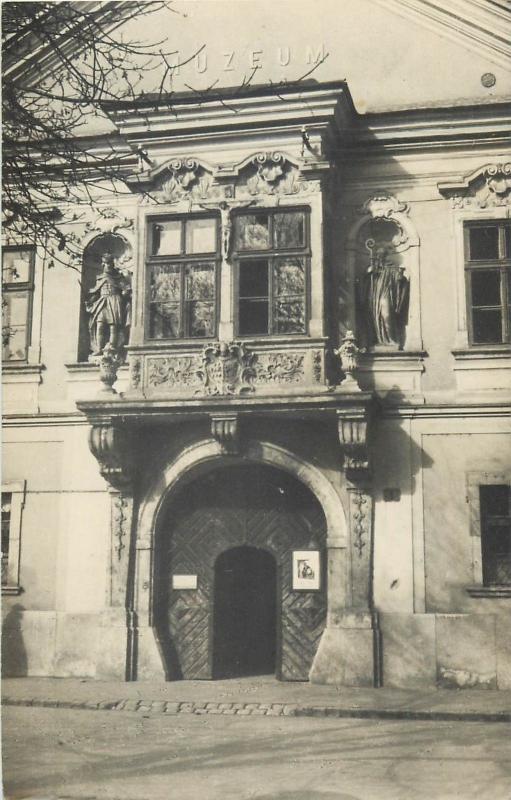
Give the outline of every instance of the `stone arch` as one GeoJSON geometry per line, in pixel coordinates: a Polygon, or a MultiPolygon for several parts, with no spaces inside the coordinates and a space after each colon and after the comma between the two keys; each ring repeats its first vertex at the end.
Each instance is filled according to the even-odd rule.
{"type": "MultiPolygon", "coordinates": [[[[138,679],[165,679],[162,657],[154,628],[153,603],[154,552],[156,533],[165,510],[167,500],[177,488],[214,468],[228,465],[262,464],[275,467],[290,474],[308,488],[321,506],[326,520],[328,562],[331,563],[331,553],[347,547],[347,526],[345,510],[339,495],[328,479],[317,467],[283,447],[272,443],[253,440],[247,442],[242,456],[225,456],[218,442],[208,439],[197,443],[187,448],[170,461],[148,489],[140,504],[137,529],[134,596],[134,609],[138,623],[138,663],[136,672],[138,679]]],[[[329,589],[327,602],[330,609],[332,595],[329,589]]],[[[344,586],[335,587],[335,591],[341,594],[344,590],[344,586]]]]}
{"type": "Polygon", "coordinates": [[[161,511],[170,492],[184,481],[192,479],[205,471],[227,464],[261,463],[279,468],[294,476],[310,490],[322,507],[326,518],[328,543],[338,546],[346,546],[347,538],[347,528],[345,511],[338,493],[330,482],[319,469],[284,447],[271,443],[252,440],[247,443],[243,455],[238,458],[233,456],[226,457],[219,443],[214,440],[205,440],[186,448],[177,458],[170,462],[146,493],[140,508],[138,528],[138,539],[143,540],[146,546],[154,547],[154,538],[161,511]]]}

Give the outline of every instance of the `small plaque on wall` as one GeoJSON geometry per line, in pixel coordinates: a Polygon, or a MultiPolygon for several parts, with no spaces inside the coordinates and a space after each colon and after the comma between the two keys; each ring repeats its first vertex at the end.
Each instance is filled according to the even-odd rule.
{"type": "Polygon", "coordinates": [[[197,585],[198,579],[197,575],[172,575],[172,588],[182,590],[197,590],[197,585]]]}
{"type": "Polygon", "coordinates": [[[320,588],[320,553],[316,550],[307,550],[305,551],[293,551],[292,557],[293,561],[292,567],[293,573],[292,586],[293,590],[308,591],[318,591],[320,588]]]}

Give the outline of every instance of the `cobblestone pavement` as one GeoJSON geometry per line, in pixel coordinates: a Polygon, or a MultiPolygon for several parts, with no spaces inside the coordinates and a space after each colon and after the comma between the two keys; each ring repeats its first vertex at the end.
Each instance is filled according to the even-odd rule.
{"type": "Polygon", "coordinates": [[[123,714],[61,708],[5,707],[3,713],[5,797],[14,800],[192,800],[477,800],[508,800],[511,795],[511,732],[506,725],[476,722],[451,722],[396,720],[324,719],[281,716],[271,720],[266,714],[219,714],[232,709],[214,709],[208,713],[156,713],[140,704],[137,711],[124,710],[123,714]]]}
{"type": "Polygon", "coordinates": [[[369,689],[314,685],[308,683],[280,682],[269,676],[219,681],[133,682],[113,682],[73,679],[31,678],[3,679],[3,704],[11,705],[146,712],[164,714],[215,714],[245,716],[317,716],[342,718],[421,719],[511,722],[511,692],[483,690],[402,690],[386,688],[369,689]]]}
{"type": "Polygon", "coordinates": [[[136,711],[142,713],[164,714],[168,715],[187,714],[204,715],[273,716],[353,718],[425,720],[432,719],[439,721],[457,720],[493,722],[511,722],[511,712],[467,711],[463,712],[447,710],[440,711],[405,709],[369,709],[275,703],[184,702],[139,700],[133,699],[96,701],[92,700],[80,701],[61,700],[48,698],[22,699],[4,697],[1,705],[12,706],[62,708],[82,710],[136,711]]]}

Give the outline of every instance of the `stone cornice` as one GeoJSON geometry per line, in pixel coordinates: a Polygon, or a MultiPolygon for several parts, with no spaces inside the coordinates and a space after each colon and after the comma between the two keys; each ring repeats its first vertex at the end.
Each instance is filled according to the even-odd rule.
{"type": "Polygon", "coordinates": [[[327,83],[310,85],[305,82],[294,86],[270,86],[252,87],[251,91],[235,94],[227,92],[179,95],[175,93],[167,105],[156,105],[157,101],[143,100],[105,104],[104,109],[122,134],[131,142],[139,143],[163,134],[172,138],[184,134],[192,136],[205,131],[251,129],[258,126],[285,127],[311,123],[316,129],[335,121],[338,128],[343,128],[356,113],[347,85],[343,80],[327,83]]]}

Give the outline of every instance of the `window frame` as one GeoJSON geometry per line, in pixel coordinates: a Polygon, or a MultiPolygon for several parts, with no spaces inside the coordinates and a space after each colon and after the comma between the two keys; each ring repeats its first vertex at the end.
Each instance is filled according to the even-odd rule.
{"type": "Polygon", "coordinates": [[[234,301],[233,316],[235,337],[245,340],[257,340],[262,337],[266,339],[283,339],[309,336],[309,328],[311,308],[311,266],[312,256],[310,223],[311,213],[310,207],[301,205],[297,206],[290,205],[284,207],[262,208],[240,209],[233,213],[233,248],[231,257],[233,266],[234,288],[233,297],[234,301]],[[304,330],[296,333],[279,333],[274,331],[273,308],[274,262],[289,256],[294,256],[303,258],[305,264],[304,287],[304,330]],[[236,220],[241,217],[255,215],[267,215],[269,219],[269,241],[273,244],[274,214],[302,213],[304,217],[304,243],[301,248],[293,247],[270,248],[253,250],[236,250],[234,246],[236,220]],[[268,260],[268,332],[244,334],[240,333],[240,300],[245,298],[240,298],[240,265],[244,261],[257,259],[268,260]]]}
{"type": "Polygon", "coordinates": [[[146,288],[145,295],[145,309],[144,340],[152,346],[161,343],[185,343],[204,342],[218,337],[220,310],[221,255],[220,248],[220,216],[216,213],[182,213],[151,215],[146,218],[146,237],[145,260],[144,264],[146,288]],[[179,306],[181,325],[183,334],[175,337],[150,337],[151,313],[151,267],[159,265],[180,265],[181,283],[179,306]],[[213,333],[202,336],[190,336],[184,334],[185,314],[187,302],[185,295],[185,267],[194,263],[204,263],[205,261],[214,262],[214,281],[215,287],[213,303],[215,316],[213,333]],[[215,252],[186,254],[186,222],[198,219],[210,219],[215,221],[215,252]],[[180,246],[180,254],[152,255],[154,225],[166,222],[181,222],[180,246]]]}
{"type": "Polygon", "coordinates": [[[2,346],[2,362],[4,365],[29,363],[32,340],[34,298],[35,278],[34,280],[35,268],[35,260],[36,250],[34,246],[30,244],[17,244],[15,245],[6,245],[2,247],[2,291],[4,295],[19,295],[27,297],[27,310],[25,328],[25,345],[24,350],[25,354],[23,358],[11,357],[13,358],[4,358],[2,346]],[[3,276],[4,266],[4,254],[11,252],[20,252],[22,251],[29,252],[30,256],[29,263],[29,275],[27,281],[16,283],[12,283],[4,282],[3,276]]]}
{"type": "Polygon", "coordinates": [[[21,546],[22,514],[25,503],[26,491],[26,481],[22,480],[3,483],[1,488],[2,494],[11,494],[11,507],[9,529],[9,545],[7,557],[7,583],[1,585],[1,591],[2,595],[18,595],[23,591],[20,585],[20,560],[21,546]]]}
{"type": "Polygon", "coordinates": [[[485,471],[467,473],[467,502],[469,507],[470,521],[470,535],[472,543],[472,560],[474,585],[466,587],[466,591],[471,597],[480,598],[503,598],[511,597],[511,584],[484,584],[483,579],[483,549],[482,544],[483,534],[481,514],[480,491],[480,486],[497,485],[511,486],[511,472],[504,471],[502,472],[485,471]]]}
{"type": "MultiPolygon", "coordinates": [[[[511,344],[511,252],[506,253],[506,245],[505,228],[511,226],[510,220],[506,218],[489,218],[464,220],[463,224],[464,268],[467,331],[468,345],[471,349],[508,346],[511,344]],[[502,321],[502,336],[500,341],[482,342],[474,341],[474,326],[473,315],[474,309],[485,308],[486,306],[474,306],[472,302],[472,276],[476,271],[493,270],[499,272],[500,306],[487,306],[487,309],[500,309],[502,321]],[[470,244],[470,231],[477,228],[487,228],[496,227],[498,231],[498,258],[471,259],[470,244]]],[[[509,240],[511,250],[511,234],[509,240]]]]}

